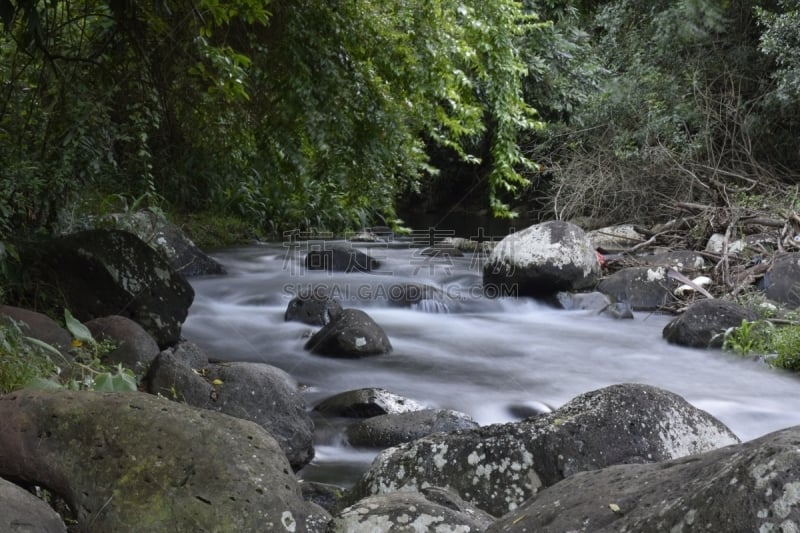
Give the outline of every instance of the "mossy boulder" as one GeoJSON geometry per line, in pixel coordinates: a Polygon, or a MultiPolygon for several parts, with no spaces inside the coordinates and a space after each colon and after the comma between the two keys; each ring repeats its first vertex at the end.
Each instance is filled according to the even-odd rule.
{"type": "Polygon", "coordinates": [[[223,532],[262,531],[321,532],[325,529],[330,516],[318,506],[305,502],[287,459],[275,439],[255,423],[174,402],[143,393],[113,393],[24,390],[0,397],[0,420],[4,420],[0,438],[0,475],[48,487],[68,503],[81,531],[112,532],[141,532],[208,531],[223,532]]]}
{"type": "Polygon", "coordinates": [[[115,230],[88,230],[56,238],[41,244],[35,249],[27,250],[25,263],[35,270],[41,282],[54,287],[74,316],[83,322],[112,315],[126,316],[139,324],[154,338],[161,348],[175,344],[180,339],[180,331],[194,297],[193,289],[182,276],[174,271],[168,262],[132,233],[115,230]]]}

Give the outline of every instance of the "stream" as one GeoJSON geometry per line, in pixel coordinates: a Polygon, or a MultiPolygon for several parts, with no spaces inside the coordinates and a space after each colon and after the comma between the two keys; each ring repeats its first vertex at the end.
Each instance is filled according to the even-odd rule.
{"type": "MultiPolygon", "coordinates": [[[[585,311],[563,311],[526,298],[484,298],[481,288],[481,254],[466,253],[463,258],[428,258],[406,245],[361,246],[382,263],[379,273],[333,273],[306,271],[302,264],[310,243],[260,244],[211,254],[228,269],[228,275],[190,279],[196,293],[182,336],[204,348],[213,360],[264,362],[287,371],[301,385],[309,408],[323,399],[340,392],[367,387],[381,387],[432,407],[454,409],[468,414],[482,425],[515,420],[513,406],[556,408],[577,395],[616,383],[635,382],[657,386],[678,394],[728,425],[744,441],[800,423],[800,378],[768,367],[761,362],[716,350],[687,349],[665,343],[660,334],[670,317],[639,312],[633,320],[614,320],[585,311]],[[361,359],[334,359],[311,354],[302,348],[313,326],[283,320],[287,304],[297,292],[324,285],[347,307],[364,309],[383,327],[395,348],[391,354],[361,359]],[[422,309],[390,307],[387,301],[388,286],[400,282],[426,283],[442,290],[450,298],[449,312],[432,313],[422,309]]],[[[366,469],[377,451],[350,448],[341,437],[341,422],[317,419],[316,458],[300,474],[301,478],[348,486],[366,469]]]]}

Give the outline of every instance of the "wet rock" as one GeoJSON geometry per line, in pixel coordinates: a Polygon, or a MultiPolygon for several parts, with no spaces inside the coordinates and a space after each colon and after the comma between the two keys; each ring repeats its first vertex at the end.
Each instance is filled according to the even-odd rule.
{"type": "Polygon", "coordinates": [[[0,478],[0,516],[0,531],[12,533],[66,533],[67,529],[61,517],[42,500],[16,485],[0,478]]]}
{"type": "Polygon", "coordinates": [[[492,522],[492,518],[481,511],[462,501],[460,506],[454,504],[455,499],[451,498],[442,503],[427,498],[425,494],[402,492],[368,497],[345,509],[333,518],[328,533],[385,533],[450,532],[482,532],[492,522]]]}
{"type": "Polygon", "coordinates": [[[366,418],[388,414],[396,414],[422,410],[425,406],[411,399],[393,393],[381,388],[363,388],[337,394],[322,401],[314,407],[315,411],[327,416],[333,416],[359,418],[366,418]]]}
{"type": "Polygon", "coordinates": [[[358,358],[389,353],[392,349],[391,343],[383,330],[371,317],[361,310],[351,309],[345,309],[338,320],[329,323],[312,336],[305,345],[305,349],[319,355],[346,358],[358,358]]]}
{"type": "Polygon", "coordinates": [[[634,531],[639,532],[684,531],[800,531],[800,431],[800,427],[792,427],[746,443],[659,464],[613,466],[600,470],[579,473],[545,490],[489,527],[490,532],[519,532],[552,531],[599,532],[634,531]]]}
{"type": "Polygon", "coordinates": [[[321,247],[310,250],[305,259],[305,265],[308,270],[322,270],[334,272],[369,272],[380,267],[380,261],[353,247],[345,244],[333,243],[324,243],[321,247]]]}
{"type": "Polygon", "coordinates": [[[458,249],[465,252],[487,253],[491,252],[498,242],[490,240],[475,238],[448,237],[442,240],[442,245],[458,249]]]}
{"type": "Polygon", "coordinates": [[[5,428],[0,434],[0,474],[45,486],[63,498],[74,512],[79,531],[150,532],[199,531],[324,531],[330,516],[316,505],[305,502],[285,455],[270,434],[252,422],[140,393],[115,393],[25,390],[0,397],[0,416],[5,428]]]}
{"type": "Polygon", "coordinates": [[[753,321],[757,319],[757,315],[753,312],[734,302],[718,299],[705,299],[692,303],[686,311],[668,323],[663,330],[663,338],[671,343],[685,346],[702,348],[715,347],[720,348],[724,342],[723,334],[728,328],[741,326],[743,320],[753,321]]]}
{"type": "Polygon", "coordinates": [[[310,294],[302,294],[292,299],[288,305],[284,317],[284,321],[296,321],[317,326],[323,326],[338,319],[341,315],[342,311],[342,307],[340,303],[336,298],[326,295],[312,293],[310,294]]]}
{"type": "Polygon", "coordinates": [[[0,305],[0,319],[4,320],[8,319],[12,320],[20,325],[22,333],[25,335],[42,341],[65,353],[70,350],[72,338],[68,331],[51,318],[44,314],[22,308],[5,305],[0,305]]]}
{"type": "Polygon", "coordinates": [[[450,410],[440,409],[426,409],[410,412],[394,414],[387,414],[368,418],[347,427],[346,434],[349,444],[356,447],[385,448],[420,438],[434,433],[478,428],[479,424],[466,414],[450,410]]]}
{"type": "Polygon", "coordinates": [[[449,257],[463,257],[464,255],[461,249],[456,247],[442,246],[436,245],[438,246],[429,247],[421,250],[419,254],[423,256],[434,257],[440,257],[444,258],[449,257]]]}
{"type": "Polygon", "coordinates": [[[180,274],[176,273],[162,257],[133,234],[117,230],[89,230],[56,238],[34,250],[28,250],[26,262],[35,270],[42,281],[53,286],[63,298],[66,306],[76,318],[83,322],[116,314],[125,316],[140,324],[156,341],[162,349],[175,344],[180,338],[181,326],[186,317],[194,296],[193,289],[180,274]]]}
{"type": "Polygon", "coordinates": [[[211,363],[198,357],[188,360],[181,358],[181,352],[165,350],[161,353],[152,365],[147,379],[149,392],[196,407],[215,411],[254,422],[268,431],[278,442],[294,469],[299,470],[314,457],[313,440],[314,425],[306,410],[305,402],[293,379],[280,369],[261,363],[211,363]]]}
{"type": "Polygon", "coordinates": [[[409,308],[426,312],[441,313],[447,313],[454,309],[454,304],[451,299],[447,297],[443,291],[435,287],[429,285],[418,283],[396,283],[389,286],[386,291],[389,304],[393,306],[409,308]]]}
{"type": "Polygon", "coordinates": [[[579,290],[591,287],[595,284],[600,273],[600,264],[591,243],[579,227],[562,221],[553,221],[535,225],[507,236],[495,247],[484,266],[483,275],[484,287],[497,288],[501,294],[517,294],[523,296],[548,297],[562,290],[579,290]]]}
{"type": "Polygon", "coordinates": [[[106,358],[111,365],[121,364],[125,367],[131,369],[136,375],[141,377],[145,375],[152,362],[158,355],[160,351],[156,341],[138,324],[124,316],[115,315],[99,318],[88,321],[84,324],[90,331],[94,339],[98,341],[111,340],[118,347],[108,354],[106,358]]]}
{"type": "Polygon", "coordinates": [[[302,481],[300,485],[303,497],[307,501],[315,504],[332,514],[341,509],[343,502],[346,489],[335,485],[324,483],[308,481],[302,481]]]}
{"type": "Polygon", "coordinates": [[[781,255],[775,257],[774,263],[764,276],[763,282],[764,292],[769,299],[793,308],[800,307],[800,252],[794,252],[781,255]]]}
{"type": "Polygon", "coordinates": [[[554,412],[520,422],[487,426],[473,430],[436,434],[386,450],[378,455],[368,471],[355,485],[351,494],[352,501],[362,496],[402,491],[417,491],[426,486],[438,486],[452,490],[465,500],[495,516],[500,516],[515,508],[543,487],[550,486],[580,471],[599,469],[614,464],[657,462],[699,453],[739,442],[728,428],[705,412],[693,407],[680,397],[667,391],[645,385],[623,384],[580,395],[554,412]]]}
{"type": "Polygon", "coordinates": [[[586,233],[594,249],[601,251],[603,253],[619,253],[627,250],[647,240],[646,236],[635,229],[633,225],[629,224],[624,225],[610,226],[590,231],[586,233]]]}
{"type": "Polygon", "coordinates": [[[613,302],[611,298],[607,295],[598,291],[583,293],[572,293],[563,291],[556,294],[556,300],[561,307],[566,310],[580,310],[593,311],[598,314],[602,314],[616,319],[633,318],[633,313],[628,302],[613,302]]]}
{"type": "Polygon", "coordinates": [[[674,297],[672,293],[675,282],[667,277],[667,269],[661,266],[656,267],[630,267],[622,269],[600,281],[597,286],[597,290],[607,295],[615,302],[627,302],[632,310],[652,311],[656,310],[672,301],[674,297]]]}
{"type": "Polygon", "coordinates": [[[170,222],[160,214],[149,209],[145,209],[129,213],[114,214],[109,216],[117,229],[128,231],[136,235],[168,261],[175,271],[187,277],[203,275],[214,275],[225,274],[224,267],[199,249],[178,226],[170,222]]]}
{"type": "Polygon", "coordinates": [[[539,401],[527,401],[510,405],[507,408],[508,413],[517,419],[524,419],[550,413],[554,410],[551,406],[539,401]]]}

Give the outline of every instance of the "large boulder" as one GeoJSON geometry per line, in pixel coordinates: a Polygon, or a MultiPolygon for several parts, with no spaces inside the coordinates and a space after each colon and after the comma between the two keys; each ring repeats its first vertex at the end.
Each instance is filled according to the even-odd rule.
{"type": "Polygon", "coordinates": [[[705,412],[694,407],[675,394],[647,385],[623,384],[580,395],[554,412],[520,422],[487,426],[472,430],[436,434],[383,451],[353,488],[351,498],[400,491],[416,491],[427,486],[439,486],[456,492],[460,497],[495,516],[503,515],[534,495],[539,488],[550,486],[580,471],[597,469],[616,464],[657,462],[699,453],[738,442],[737,438],[728,428],[705,412]]]}
{"type": "Polygon", "coordinates": [[[12,533],[66,533],[67,529],[61,517],[49,506],[42,500],[36,497],[29,492],[10,482],[0,478],[0,516],[0,531],[12,533]]]}
{"type": "Polygon", "coordinates": [[[662,266],[654,266],[652,267],[630,267],[622,269],[600,281],[597,286],[597,290],[608,295],[614,302],[627,302],[633,310],[651,311],[656,310],[670,302],[674,299],[672,291],[675,282],[667,277],[667,268],[662,266]]]}
{"type": "Polygon", "coordinates": [[[741,326],[743,320],[753,321],[757,319],[756,313],[734,302],[720,299],[706,299],[692,303],[685,312],[670,321],[663,330],[663,336],[669,343],[698,348],[722,347],[724,340],[724,332],[730,328],[741,326]]]}
{"type": "Polygon", "coordinates": [[[193,289],[182,276],[176,273],[162,257],[132,233],[116,230],[88,230],[56,238],[31,251],[37,258],[28,262],[37,270],[41,280],[55,288],[73,315],[83,322],[116,314],[125,316],[140,324],[154,338],[162,349],[179,341],[181,328],[194,297],[193,289]]]}
{"type": "Polygon", "coordinates": [[[800,307],[800,252],[795,252],[777,256],[776,257],[773,264],[765,274],[763,281],[764,293],[769,299],[793,308],[800,307]]]}
{"type": "Polygon", "coordinates": [[[323,270],[333,272],[368,272],[376,269],[381,265],[378,260],[350,245],[338,243],[326,243],[316,247],[312,246],[305,258],[305,265],[308,270],[323,270]]]}
{"type": "Polygon", "coordinates": [[[619,253],[630,249],[646,241],[647,237],[636,229],[634,225],[628,224],[623,225],[611,226],[590,231],[586,234],[594,248],[604,253],[619,253]]]}
{"type": "Polygon", "coordinates": [[[385,354],[391,352],[392,346],[384,330],[365,312],[357,309],[344,309],[337,320],[328,323],[310,338],[305,345],[305,349],[319,355],[343,358],[357,358],[385,354]]]}
{"type": "Polygon", "coordinates": [[[353,446],[375,448],[385,448],[407,442],[438,432],[445,432],[478,428],[479,424],[466,414],[446,409],[426,409],[410,412],[394,414],[386,414],[369,418],[352,424],[347,427],[346,432],[348,443],[353,446]]]}
{"type": "Polygon", "coordinates": [[[153,337],[134,321],[124,316],[115,315],[87,321],[85,325],[89,330],[96,341],[111,341],[117,345],[115,349],[108,354],[106,362],[114,365],[121,364],[125,367],[131,369],[138,376],[144,376],[153,360],[157,357],[160,351],[158,346],[153,337]]]}
{"type": "Polygon", "coordinates": [[[146,209],[128,213],[114,214],[109,216],[116,228],[135,234],[168,261],[174,270],[185,276],[212,275],[224,274],[225,270],[223,266],[203,252],[191,241],[179,227],[169,221],[160,214],[150,209],[146,209]]]}
{"type": "Polygon", "coordinates": [[[489,532],[533,532],[537,531],[612,532],[625,531],[648,532],[677,531],[777,531],[787,532],[800,530],[800,427],[792,427],[746,443],[659,464],[614,466],[604,469],[579,473],[545,490],[489,527],[489,532]]]}
{"type": "Polygon", "coordinates": [[[601,268],[594,249],[582,229],[570,223],[559,221],[550,221],[530,227],[507,236],[495,247],[484,266],[483,281],[488,295],[515,294],[525,296],[543,297],[550,296],[561,290],[579,290],[591,287],[597,282],[601,268]]]}
{"type": "Polygon", "coordinates": [[[255,423],[141,393],[114,393],[24,390],[0,397],[0,419],[4,420],[0,438],[0,475],[21,479],[49,488],[67,502],[81,531],[148,532],[199,531],[324,531],[329,518],[325,511],[304,501],[288,461],[275,439],[255,423]]]}
{"type": "Polygon", "coordinates": [[[344,510],[335,516],[328,529],[328,533],[369,533],[474,532],[484,531],[493,521],[492,517],[465,502],[456,496],[436,488],[428,488],[424,493],[408,492],[371,496],[344,510]]]}
{"type": "Polygon", "coordinates": [[[10,320],[18,324],[23,334],[44,342],[65,353],[70,350],[72,338],[68,331],[47,315],[26,309],[7,305],[0,305],[0,320],[6,321],[10,320]]]}
{"type": "Polygon", "coordinates": [[[211,363],[206,359],[182,357],[182,351],[164,350],[154,362],[147,379],[149,391],[192,406],[216,411],[254,422],[267,430],[278,442],[296,471],[304,466],[314,457],[313,440],[314,425],[306,410],[306,404],[293,379],[281,369],[262,363],[211,363]]]}

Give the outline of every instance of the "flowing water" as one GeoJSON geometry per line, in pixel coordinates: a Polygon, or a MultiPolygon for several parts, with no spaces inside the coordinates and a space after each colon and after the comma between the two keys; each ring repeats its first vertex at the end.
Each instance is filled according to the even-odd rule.
{"type": "MultiPolygon", "coordinates": [[[[332,394],[365,387],[381,387],[431,406],[466,412],[482,425],[515,420],[513,406],[557,407],[581,393],[618,383],[631,382],[650,384],[675,392],[727,424],[743,441],[800,423],[800,378],[721,351],[688,349],[666,344],[660,334],[669,317],[638,312],[634,320],[614,320],[588,312],[557,310],[527,298],[484,298],[481,289],[481,254],[467,254],[461,259],[428,258],[407,246],[367,248],[369,254],[383,262],[379,272],[338,274],[305,271],[303,264],[307,244],[288,245],[274,244],[227,250],[213,255],[229,270],[226,276],[191,279],[196,296],[183,330],[184,337],[199,344],[216,360],[265,362],[287,371],[302,385],[309,407],[332,394]],[[312,326],[283,320],[285,309],[293,295],[310,287],[324,287],[340,299],[344,307],[363,308],[384,328],[395,348],[391,354],[355,360],[320,357],[302,349],[312,326]],[[441,303],[423,302],[414,308],[392,308],[387,301],[392,285],[400,282],[423,283],[440,288],[448,298],[447,310],[441,303]]],[[[316,460],[300,474],[305,478],[348,485],[366,468],[376,451],[351,449],[342,441],[337,423],[317,420],[316,460]]]]}

